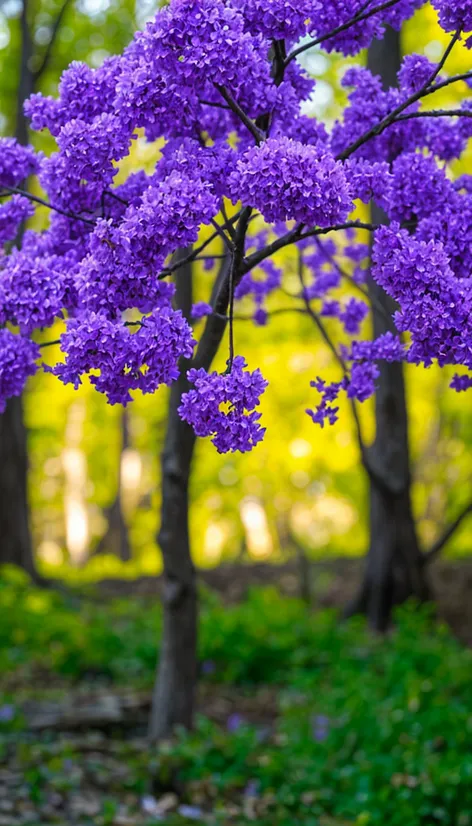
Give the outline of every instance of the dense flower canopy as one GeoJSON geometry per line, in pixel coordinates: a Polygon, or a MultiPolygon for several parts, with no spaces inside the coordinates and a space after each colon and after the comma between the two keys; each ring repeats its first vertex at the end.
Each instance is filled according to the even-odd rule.
{"type": "Polygon", "coordinates": [[[398,29],[424,2],[418,0],[171,0],[120,55],[108,58],[98,70],[73,61],[60,80],[57,99],[34,94],[25,106],[33,130],[47,129],[56,140],[56,151],[45,157],[7,137],[0,140],[0,380],[0,410],[40,365],[42,331],[60,321],[62,361],[44,368],[77,387],[86,375],[110,403],[128,404],[133,391],[152,392],[173,382],[185,368],[191,388],[183,396],[179,413],[199,436],[210,436],[218,451],[251,450],[264,436],[257,407],[267,384],[258,370],[249,369],[243,356],[234,356],[235,301],[250,306],[254,322],[261,327],[269,322],[272,297],[289,292],[283,285],[287,267],[299,277],[299,291],[290,293],[297,310],[310,316],[335,353],[342,375],[336,383],[317,378],[312,385],[322,398],[310,413],[315,423],[335,422],[340,392],[356,403],[374,394],[381,360],[463,367],[451,384],[458,391],[472,386],[472,177],[455,178],[451,162],[461,157],[472,134],[471,74],[450,76],[446,59],[452,48],[470,47],[472,0],[433,0],[441,24],[450,39],[444,58],[436,64],[418,53],[404,57],[396,88],[384,89],[380,79],[361,66],[350,66],[341,81],[349,96],[343,114],[330,130],[302,108],[315,86],[297,57],[314,46],[352,56],[383,35],[386,24],[398,29]],[[198,301],[186,318],[177,304],[171,276],[183,262],[201,261],[213,284],[210,301],[198,301]],[[396,303],[395,330],[374,341],[360,339],[369,311],[369,274],[396,303]],[[140,133],[155,147],[155,168],[148,174],[138,170],[116,184],[120,165],[140,133]],[[207,342],[215,339],[215,327],[229,321],[229,356],[225,373],[208,372],[207,342]],[[462,101],[451,110],[434,108],[434,92],[454,85],[462,101]],[[49,209],[50,223],[44,231],[18,230],[36,209],[49,209]],[[359,204],[374,200],[385,212],[385,226],[365,222],[359,204]],[[45,197],[29,196],[22,182],[37,174],[45,197]],[[337,345],[329,337],[338,324],[337,345]],[[198,342],[190,323],[202,331],[198,342]],[[277,256],[286,248],[291,258],[277,256]]]}

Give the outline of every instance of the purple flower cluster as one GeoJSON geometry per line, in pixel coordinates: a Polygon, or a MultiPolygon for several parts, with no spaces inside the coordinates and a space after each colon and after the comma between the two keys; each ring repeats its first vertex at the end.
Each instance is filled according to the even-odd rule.
{"type": "Polygon", "coordinates": [[[433,5],[438,12],[440,24],[445,31],[452,32],[460,29],[466,32],[472,32],[472,4],[471,0],[433,0],[433,5]]]}
{"type": "Polygon", "coordinates": [[[394,5],[364,19],[332,37],[326,37],[332,30],[349,21],[356,15],[368,11],[370,6],[376,7],[381,4],[375,2],[367,3],[363,0],[325,0],[321,3],[317,3],[311,21],[313,32],[318,36],[325,36],[324,48],[328,51],[339,51],[346,55],[353,55],[369,45],[374,37],[382,38],[384,23],[399,29],[403,21],[407,19],[414,13],[415,9],[423,5],[423,0],[400,0],[394,5]]]}
{"type": "Polygon", "coordinates": [[[211,436],[218,453],[224,453],[237,451],[244,452],[250,451],[264,437],[265,429],[258,423],[262,415],[255,410],[267,385],[259,369],[252,372],[246,370],[247,365],[243,357],[235,356],[229,372],[222,375],[216,372],[208,373],[202,368],[188,370],[188,381],[195,386],[182,396],[179,414],[183,420],[192,426],[197,436],[204,437],[211,436]]]}
{"type": "Polygon", "coordinates": [[[211,305],[206,302],[201,301],[196,303],[192,305],[191,312],[191,318],[194,320],[198,320],[212,314],[213,310],[211,305]]]}
{"type": "Polygon", "coordinates": [[[121,159],[128,153],[130,137],[124,130],[120,120],[113,115],[107,113],[103,113],[96,116],[92,121],[88,122],[78,118],[67,122],[61,130],[57,138],[57,142],[62,155],[66,162],[67,177],[73,181],[79,181],[83,180],[98,187],[100,193],[110,185],[117,171],[112,162],[121,159]]]}
{"type": "Polygon", "coordinates": [[[307,21],[318,13],[321,4],[316,0],[276,0],[235,0],[234,5],[243,15],[249,30],[255,34],[260,33],[267,37],[281,40],[285,38],[299,38],[306,30],[307,21]]]}
{"type": "Polygon", "coordinates": [[[402,222],[426,218],[432,214],[441,212],[444,205],[449,203],[454,197],[454,190],[452,184],[446,175],[444,168],[439,167],[433,156],[406,152],[399,156],[392,165],[392,173],[390,185],[385,193],[378,200],[392,220],[402,222]]]}
{"type": "Polygon", "coordinates": [[[11,199],[4,204],[0,204],[0,247],[9,241],[13,241],[17,234],[19,228],[22,223],[34,214],[34,205],[26,198],[19,195],[13,195],[11,199]]]}
{"type": "Polygon", "coordinates": [[[355,401],[363,402],[372,396],[375,392],[375,382],[379,375],[378,361],[390,362],[403,361],[405,357],[405,349],[398,336],[388,332],[372,341],[353,341],[350,349],[343,348],[344,361],[351,364],[349,375],[345,375],[341,381],[329,383],[318,377],[316,381],[311,382],[311,386],[317,390],[321,397],[320,401],[314,410],[310,409],[306,411],[313,421],[323,427],[326,422],[332,425],[338,420],[339,408],[336,404],[341,392],[345,392],[348,399],[355,401]]]}
{"type": "Polygon", "coordinates": [[[23,180],[37,172],[41,158],[35,153],[32,147],[20,145],[14,138],[0,138],[0,187],[17,187],[23,180]]]}
{"type": "Polygon", "coordinates": [[[53,257],[34,258],[22,252],[13,251],[6,259],[4,268],[0,270],[0,323],[11,322],[19,326],[21,333],[27,334],[38,328],[50,326],[61,311],[64,305],[64,296],[66,287],[64,273],[56,267],[61,264],[61,260],[53,257]]]}
{"type": "Polygon", "coordinates": [[[429,365],[436,358],[440,364],[462,364],[470,368],[472,364],[470,341],[472,330],[471,321],[472,295],[470,285],[455,276],[451,269],[449,259],[442,244],[432,240],[425,242],[410,236],[396,224],[389,228],[382,228],[377,234],[373,251],[373,278],[400,304],[400,310],[394,315],[398,331],[408,331],[411,336],[411,344],[408,351],[408,360],[429,365]]]}
{"type": "Polygon", "coordinates": [[[311,225],[328,226],[345,220],[352,207],[349,188],[343,167],[326,149],[311,145],[307,146],[289,138],[270,138],[260,145],[249,149],[240,159],[232,176],[232,193],[234,201],[240,200],[259,210],[268,222],[284,221],[294,219],[311,225]]]}
{"type": "Polygon", "coordinates": [[[32,128],[37,131],[47,128],[54,136],[58,135],[62,127],[70,121],[76,119],[89,122],[103,113],[112,111],[115,94],[116,75],[120,65],[120,57],[112,57],[105,60],[101,67],[94,70],[84,63],[73,60],[62,76],[59,85],[59,98],[45,97],[40,93],[33,94],[25,104],[25,114],[30,118],[32,128]]]}
{"type": "Polygon", "coordinates": [[[14,334],[9,330],[4,328],[0,330],[0,413],[4,412],[7,400],[12,397],[21,395],[28,377],[34,375],[37,369],[36,362],[39,358],[40,353],[37,345],[28,339],[14,334]]]}
{"type": "Polygon", "coordinates": [[[85,318],[71,319],[68,323],[66,332],[61,336],[61,349],[66,355],[66,361],[57,365],[51,370],[65,383],[72,383],[76,389],[82,382],[83,374],[90,374],[90,380],[97,390],[106,395],[110,404],[119,403],[125,405],[132,400],[130,393],[134,389],[146,393],[154,393],[161,384],[171,384],[179,376],[178,361],[180,357],[191,358],[195,342],[190,328],[180,311],[175,311],[168,307],[164,307],[141,319],[135,332],[122,321],[112,321],[103,314],[90,313],[85,318]]]}

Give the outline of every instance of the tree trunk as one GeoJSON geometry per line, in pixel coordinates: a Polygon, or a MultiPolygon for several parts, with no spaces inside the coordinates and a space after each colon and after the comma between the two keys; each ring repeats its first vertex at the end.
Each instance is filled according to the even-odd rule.
{"type": "MultiPolygon", "coordinates": [[[[6,411],[0,417],[0,564],[14,564],[21,567],[36,579],[29,522],[29,514],[27,488],[27,473],[28,469],[26,429],[24,423],[22,402],[19,397],[8,400],[6,411]]],[[[30,64],[33,48],[28,21],[28,8],[26,0],[24,0],[21,17],[21,59],[19,83],[17,93],[16,136],[19,143],[28,144],[28,127],[23,111],[24,100],[33,92],[34,82],[30,64]]]]}
{"type": "MultiPolygon", "coordinates": [[[[389,626],[394,605],[414,596],[421,600],[428,598],[429,592],[411,504],[411,473],[408,436],[408,416],[405,394],[404,372],[402,364],[380,363],[375,402],[376,433],[373,445],[368,449],[370,513],[370,544],[362,586],[348,613],[366,612],[371,627],[377,631],[385,631],[389,626]]],[[[385,87],[394,86],[401,60],[400,34],[388,28],[383,41],[374,41],[369,50],[368,65],[374,74],[380,75],[385,87]]],[[[371,280],[369,290],[373,298],[373,332],[375,338],[389,330],[396,333],[391,317],[395,309],[393,302],[380,287],[371,280]],[[377,308],[379,304],[384,308],[385,314],[377,308]]],[[[385,222],[386,216],[376,205],[372,203],[372,219],[374,223],[385,222]]]]}
{"type": "MultiPolygon", "coordinates": [[[[149,733],[151,740],[168,737],[177,725],[187,728],[192,727],[197,673],[197,641],[198,607],[195,571],[191,556],[188,516],[190,473],[196,438],[193,429],[181,420],[177,412],[183,394],[189,387],[186,375],[190,363],[183,361],[180,366],[180,376],[171,389],[167,428],[162,458],[162,490],[161,523],[158,540],[163,555],[164,571],[163,604],[163,635],[152,705],[149,733]]],[[[203,367],[208,370],[221,342],[226,325],[226,320],[212,316],[208,320],[192,366],[203,367]]],[[[185,316],[189,318],[192,302],[192,273],[190,264],[184,264],[176,273],[176,301],[185,316]]],[[[215,293],[226,271],[224,263],[215,286],[215,293]]],[[[189,250],[182,250],[180,256],[185,256],[189,250]]]]}
{"type": "Polygon", "coordinates": [[[129,533],[123,509],[122,480],[122,459],[124,451],[129,448],[129,428],[128,411],[123,408],[120,419],[121,442],[118,465],[118,486],[115,498],[111,506],[106,510],[107,528],[96,548],[93,555],[104,553],[113,553],[123,562],[131,561],[132,553],[129,537],[129,533]]]}
{"type": "Polygon", "coordinates": [[[13,398],[8,403],[5,411],[0,417],[0,564],[13,564],[19,566],[36,579],[29,526],[27,486],[27,461],[26,436],[22,411],[22,403],[20,398],[13,398]]]}

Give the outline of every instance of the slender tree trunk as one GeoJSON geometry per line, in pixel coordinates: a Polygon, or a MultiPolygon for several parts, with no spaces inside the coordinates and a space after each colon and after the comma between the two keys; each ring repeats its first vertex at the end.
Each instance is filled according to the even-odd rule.
{"type": "MultiPolygon", "coordinates": [[[[14,398],[8,401],[6,411],[0,417],[0,564],[14,564],[23,568],[36,579],[29,522],[29,514],[27,484],[28,463],[27,458],[27,441],[21,398],[14,398]]],[[[24,101],[33,92],[34,80],[31,70],[31,62],[33,47],[28,20],[28,0],[24,0],[20,22],[22,40],[20,74],[17,95],[16,136],[19,142],[28,144],[28,127],[23,112],[24,101]]]]}
{"type": "Polygon", "coordinates": [[[22,411],[22,403],[20,398],[14,398],[9,401],[5,412],[0,416],[0,564],[13,564],[21,567],[36,580],[36,573],[33,558],[29,524],[27,485],[27,460],[26,437],[22,411]]]}
{"type": "MultiPolygon", "coordinates": [[[[369,497],[370,543],[362,586],[348,613],[365,612],[373,630],[384,631],[389,626],[394,605],[414,596],[421,600],[428,598],[429,592],[411,504],[411,471],[408,438],[408,416],[405,394],[404,372],[402,364],[381,363],[375,402],[376,431],[375,440],[367,455],[371,471],[369,475],[370,484],[369,497]]],[[[388,28],[383,41],[374,41],[369,50],[368,65],[374,74],[380,75],[385,87],[395,86],[401,61],[400,34],[388,28]]],[[[373,330],[375,338],[389,330],[396,332],[393,322],[389,320],[396,307],[382,289],[371,280],[368,288],[375,299],[373,314],[373,330]],[[384,308],[385,314],[374,307],[380,305],[384,308]]],[[[374,223],[386,221],[383,212],[373,203],[372,218],[374,223]]]]}
{"type": "Polygon", "coordinates": [[[110,552],[115,554],[121,561],[126,562],[131,560],[132,554],[129,538],[129,533],[123,509],[122,472],[122,459],[124,451],[129,448],[129,415],[127,410],[123,409],[120,419],[121,439],[118,466],[118,486],[115,498],[112,504],[106,511],[107,521],[107,529],[94,551],[94,555],[110,552]]]}
{"type": "MultiPolygon", "coordinates": [[[[167,428],[162,458],[162,490],[161,523],[158,540],[163,555],[164,571],[163,600],[163,635],[152,705],[149,733],[151,739],[156,740],[169,736],[177,725],[192,727],[197,673],[197,643],[198,609],[196,577],[191,555],[188,518],[190,473],[196,438],[193,429],[179,418],[177,411],[183,394],[189,387],[186,375],[190,363],[183,361],[180,366],[180,376],[171,389],[167,428]]],[[[226,323],[222,318],[211,317],[207,323],[192,366],[209,368],[224,334],[226,323]]],[[[185,316],[189,318],[192,302],[192,276],[191,265],[185,263],[176,273],[176,299],[185,316]]],[[[215,292],[225,272],[225,263],[215,286],[215,292]]]]}

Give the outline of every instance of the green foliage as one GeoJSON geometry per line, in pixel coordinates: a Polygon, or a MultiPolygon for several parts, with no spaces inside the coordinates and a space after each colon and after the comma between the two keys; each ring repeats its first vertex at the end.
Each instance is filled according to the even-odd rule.
{"type": "MultiPolygon", "coordinates": [[[[339,624],[333,612],[310,613],[299,601],[282,598],[275,590],[258,589],[239,605],[225,607],[212,595],[204,592],[200,651],[207,693],[216,698],[238,686],[236,703],[217,724],[201,717],[194,734],[181,734],[171,743],[163,744],[157,752],[121,739],[108,747],[123,767],[123,779],[107,787],[99,822],[114,823],[114,804],[121,793],[160,795],[177,790],[182,801],[199,805],[211,823],[243,823],[257,815],[257,823],[270,824],[429,826],[467,826],[472,823],[472,653],[454,640],[447,628],[434,620],[429,610],[408,606],[398,613],[396,631],[384,639],[371,636],[361,621],[339,624]]],[[[41,667],[42,682],[35,681],[35,694],[55,684],[69,692],[78,678],[115,680],[114,690],[151,685],[160,623],[160,608],[137,599],[112,601],[80,600],[32,589],[21,573],[3,570],[0,588],[0,667],[5,690],[3,703],[13,703],[12,685],[21,686],[41,667]]],[[[48,737],[21,751],[32,795],[42,800],[51,783],[57,790],[75,776],[69,767],[91,759],[80,754],[80,748],[63,739],[53,747],[48,737]]],[[[4,731],[20,727],[20,714],[13,721],[0,723],[4,731]]],[[[95,772],[108,771],[106,760],[100,769],[100,745],[95,772]]],[[[173,814],[168,823],[184,823],[185,819],[173,814]]]]}

